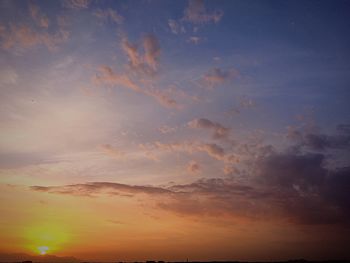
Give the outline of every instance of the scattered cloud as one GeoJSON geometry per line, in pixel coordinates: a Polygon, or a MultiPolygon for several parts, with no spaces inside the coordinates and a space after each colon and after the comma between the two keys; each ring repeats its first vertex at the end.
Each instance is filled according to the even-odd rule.
{"type": "Polygon", "coordinates": [[[118,24],[122,24],[124,20],[123,16],[119,15],[117,11],[110,8],[103,10],[102,9],[98,9],[98,10],[94,12],[94,15],[100,19],[104,21],[110,21],[114,22],[118,24]]]}
{"type": "Polygon", "coordinates": [[[147,75],[152,76],[157,72],[159,64],[159,60],[161,49],[157,38],[152,34],[148,34],[142,38],[142,44],[144,52],[143,53],[139,52],[137,43],[136,45],[128,41],[128,40],[125,36],[122,40],[122,48],[129,60],[129,67],[137,73],[142,73],[147,75]]]}
{"type": "Polygon", "coordinates": [[[225,150],[220,145],[213,143],[206,143],[189,141],[168,143],[164,143],[157,141],[153,143],[144,144],[140,144],[143,151],[154,156],[154,158],[158,160],[158,154],[163,151],[171,153],[180,152],[184,152],[189,154],[193,154],[197,152],[201,152],[205,153],[209,156],[216,160],[221,161],[225,163],[235,163],[239,162],[239,158],[234,154],[230,153],[231,154],[226,154],[225,150]]]}
{"type": "MultiPolygon", "coordinates": [[[[186,33],[187,31],[195,33],[199,31],[199,26],[204,24],[217,23],[223,18],[224,12],[220,9],[209,11],[205,6],[203,0],[189,0],[187,5],[183,13],[183,17],[177,20],[171,19],[168,20],[168,25],[170,30],[173,34],[177,34],[186,33]],[[186,30],[185,24],[195,25],[191,30],[186,30]]],[[[196,37],[189,37],[189,41],[193,43],[198,44],[200,39],[196,37]]]]}
{"type": "Polygon", "coordinates": [[[99,72],[95,75],[94,80],[95,83],[100,84],[106,84],[112,86],[119,85],[128,88],[137,92],[143,93],[142,89],[133,81],[130,78],[130,77],[125,74],[120,74],[116,72],[110,67],[106,65],[101,65],[98,70],[99,72]]]}
{"type": "Polygon", "coordinates": [[[209,71],[210,72],[205,73],[201,79],[204,85],[205,85],[211,88],[221,85],[230,80],[238,76],[238,72],[234,69],[230,69],[226,71],[219,68],[214,68],[209,71]]]}
{"type": "Polygon", "coordinates": [[[93,80],[96,84],[105,84],[111,86],[121,86],[132,90],[139,93],[146,95],[155,99],[162,105],[169,108],[179,108],[179,106],[175,99],[171,98],[169,95],[164,92],[153,87],[145,87],[143,88],[139,85],[126,74],[124,73],[118,73],[114,71],[111,67],[104,65],[99,67],[98,72],[94,77],[93,80]]]}
{"type": "Polygon", "coordinates": [[[176,131],[177,129],[177,127],[171,127],[167,125],[164,125],[159,128],[157,129],[163,134],[172,133],[176,131]]]}
{"type": "Polygon", "coordinates": [[[126,157],[124,152],[120,151],[111,145],[109,144],[103,144],[99,146],[99,148],[102,152],[111,157],[120,160],[118,159],[122,159],[126,157]]]}
{"type": "Polygon", "coordinates": [[[16,71],[11,68],[0,69],[0,85],[12,85],[17,83],[18,79],[19,78],[17,73],[16,72],[16,71]]]}
{"type": "Polygon", "coordinates": [[[225,127],[222,125],[218,123],[210,121],[210,120],[203,118],[199,118],[201,119],[195,119],[189,122],[188,122],[187,126],[191,128],[208,129],[213,131],[213,138],[216,139],[227,139],[229,135],[230,131],[230,129],[225,127]]]}
{"type": "Polygon", "coordinates": [[[189,42],[196,45],[203,41],[203,38],[201,38],[197,36],[192,36],[188,38],[188,42],[189,42]]]}
{"type": "Polygon", "coordinates": [[[188,5],[184,11],[184,16],[182,20],[190,22],[194,24],[200,24],[213,23],[211,22],[217,23],[222,19],[223,15],[223,11],[221,10],[217,10],[209,12],[207,11],[203,0],[190,0],[188,5]]]}
{"type": "Polygon", "coordinates": [[[30,48],[39,45],[43,45],[47,47],[51,51],[56,50],[58,45],[66,41],[69,36],[69,32],[63,29],[60,30],[53,34],[46,32],[39,32],[35,31],[27,25],[17,25],[11,24],[7,29],[3,27],[1,31],[0,29],[1,47],[4,49],[9,50],[13,48],[21,49],[30,48]]]}
{"type": "Polygon", "coordinates": [[[168,25],[172,33],[175,34],[185,33],[186,31],[184,26],[180,23],[175,20],[171,19],[168,20],[168,25]]]}
{"type": "Polygon", "coordinates": [[[91,0],[64,0],[63,2],[63,6],[68,8],[75,9],[84,9],[88,8],[90,1],[91,0]]]}
{"type": "Polygon", "coordinates": [[[143,44],[145,52],[145,61],[153,70],[157,70],[159,57],[161,52],[159,43],[157,38],[152,34],[147,34],[143,39],[143,44]]]}
{"type": "Polygon", "coordinates": [[[171,193],[171,191],[163,188],[150,186],[136,186],[117,183],[105,182],[90,182],[92,183],[75,184],[63,186],[32,186],[31,189],[35,191],[52,193],[61,194],[75,195],[82,196],[89,196],[97,194],[107,193],[111,195],[130,194],[166,194],[171,193]]]}
{"type": "Polygon", "coordinates": [[[49,20],[47,16],[41,13],[38,6],[33,4],[34,3],[30,3],[29,6],[30,15],[37,25],[44,28],[48,28],[49,26],[49,20]]]}
{"type": "Polygon", "coordinates": [[[201,172],[201,168],[197,161],[192,160],[192,161],[189,162],[187,166],[187,171],[191,174],[197,175],[198,174],[201,172]]]}
{"type": "Polygon", "coordinates": [[[338,125],[337,129],[337,133],[331,135],[319,133],[305,131],[292,127],[288,127],[287,138],[291,139],[292,141],[296,142],[298,147],[306,148],[317,151],[324,151],[328,149],[350,149],[350,131],[348,128],[349,125],[338,125]]]}
{"type": "MultiPolygon", "coordinates": [[[[31,186],[31,190],[42,192],[83,196],[91,196],[103,194],[131,197],[138,194],[146,194],[155,199],[157,206],[163,209],[184,215],[194,215],[203,214],[214,216],[218,215],[237,216],[258,220],[269,218],[277,218],[298,224],[311,224],[315,225],[336,224],[349,224],[350,206],[350,198],[348,190],[350,186],[350,167],[333,170],[328,170],[323,167],[324,156],[311,154],[274,153],[264,157],[253,163],[254,167],[254,174],[244,182],[240,182],[233,177],[223,178],[200,179],[188,184],[174,184],[162,187],[158,186],[129,185],[109,182],[96,182],[59,186],[31,186]]],[[[192,162],[189,166],[190,170],[197,171],[196,163],[192,162]]]]}

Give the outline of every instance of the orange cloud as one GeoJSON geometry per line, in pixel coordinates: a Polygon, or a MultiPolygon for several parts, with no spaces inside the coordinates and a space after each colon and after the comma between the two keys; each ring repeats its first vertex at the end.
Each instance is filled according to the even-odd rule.
{"type": "Polygon", "coordinates": [[[125,153],[122,152],[113,147],[112,145],[108,144],[104,144],[99,146],[99,148],[107,155],[113,158],[118,159],[123,159],[125,157],[125,153]]]}
{"type": "Polygon", "coordinates": [[[149,34],[142,38],[142,44],[144,52],[139,52],[137,43],[136,45],[128,41],[128,40],[125,36],[122,40],[122,44],[121,45],[123,50],[127,56],[129,60],[129,67],[137,73],[145,74],[149,76],[153,76],[157,72],[159,64],[159,60],[161,49],[157,38],[153,34],[149,34]]]}
{"type": "Polygon", "coordinates": [[[142,88],[126,74],[120,74],[114,71],[108,66],[104,65],[99,68],[99,72],[94,78],[94,82],[98,84],[105,84],[113,86],[118,85],[128,88],[136,92],[146,95],[155,99],[162,105],[166,107],[173,108],[180,108],[176,101],[163,91],[156,89],[152,87],[148,88],[142,88]]]}

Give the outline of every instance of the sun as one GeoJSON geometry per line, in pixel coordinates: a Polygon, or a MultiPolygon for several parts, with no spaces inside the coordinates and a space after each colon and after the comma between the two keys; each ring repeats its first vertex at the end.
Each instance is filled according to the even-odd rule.
{"type": "Polygon", "coordinates": [[[39,245],[38,250],[41,255],[46,255],[46,254],[49,249],[47,246],[40,246],[39,245]]]}

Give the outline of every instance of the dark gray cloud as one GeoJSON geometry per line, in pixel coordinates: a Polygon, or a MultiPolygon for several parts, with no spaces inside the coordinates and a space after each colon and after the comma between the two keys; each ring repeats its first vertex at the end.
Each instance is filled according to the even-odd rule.
{"type": "Polygon", "coordinates": [[[303,147],[307,148],[311,150],[320,151],[324,151],[328,149],[350,149],[350,125],[345,124],[337,125],[337,132],[334,134],[329,135],[329,134],[316,133],[306,132],[296,129],[290,129],[288,132],[287,137],[297,142],[299,147],[303,147]]]}

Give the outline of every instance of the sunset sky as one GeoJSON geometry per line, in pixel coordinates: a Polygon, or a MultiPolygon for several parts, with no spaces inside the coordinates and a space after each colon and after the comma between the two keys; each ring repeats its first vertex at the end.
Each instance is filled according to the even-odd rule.
{"type": "Polygon", "coordinates": [[[128,1],[67,0],[59,1],[14,1],[0,0],[0,262],[11,254],[71,256],[84,260],[123,261],[152,260],[265,260],[350,258],[350,73],[350,1],[269,1],[265,0],[217,1],[148,0],[128,1]]]}

